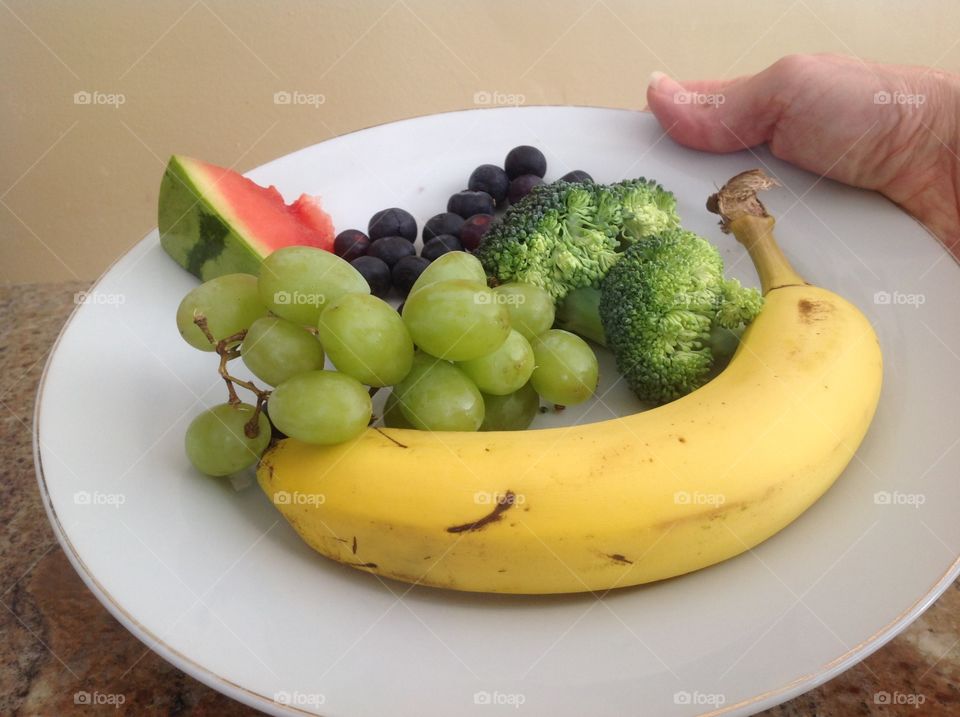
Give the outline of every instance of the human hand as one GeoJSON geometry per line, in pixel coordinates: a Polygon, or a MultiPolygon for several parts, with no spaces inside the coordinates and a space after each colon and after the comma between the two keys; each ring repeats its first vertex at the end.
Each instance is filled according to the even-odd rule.
{"type": "Polygon", "coordinates": [[[928,68],[874,64],[836,55],[792,55],[783,58],[760,73],[731,80],[679,82],[661,73],[654,73],[647,90],[648,106],[670,136],[683,145],[710,152],[732,152],[767,142],[773,155],[807,170],[858,187],[879,191],[918,219],[960,258],[960,77],[928,68]],[[679,93],[687,93],[678,103],[679,93]]]}

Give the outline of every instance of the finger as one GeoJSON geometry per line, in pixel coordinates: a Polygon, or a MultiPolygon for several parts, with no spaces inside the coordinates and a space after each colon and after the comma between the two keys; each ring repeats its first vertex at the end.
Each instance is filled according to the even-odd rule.
{"type": "MultiPolygon", "coordinates": [[[[698,80],[696,81],[685,81],[683,84],[684,89],[691,92],[712,93],[721,91],[726,86],[735,80],[698,80]]],[[[664,76],[664,73],[658,72],[653,72],[647,85],[652,83],[657,76],[664,76]]],[[[651,112],[650,104],[646,104],[641,111],[651,112]]]]}
{"type": "Polygon", "coordinates": [[[769,140],[781,111],[774,85],[767,73],[731,80],[698,81],[681,83],[661,73],[654,73],[647,89],[648,106],[669,135],[679,143],[697,149],[714,152],[730,152],[761,144],[769,140]]]}
{"type": "Polygon", "coordinates": [[[684,89],[688,91],[695,92],[711,93],[723,91],[726,87],[742,78],[732,79],[688,80],[681,83],[684,89]]]}

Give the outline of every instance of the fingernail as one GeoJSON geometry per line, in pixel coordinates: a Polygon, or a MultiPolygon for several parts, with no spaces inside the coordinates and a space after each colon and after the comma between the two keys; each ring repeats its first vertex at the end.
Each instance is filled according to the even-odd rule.
{"type": "Polygon", "coordinates": [[[652,72],[648,79],[648,83],[647,83],[650,88],[656,89],[661,80],[668,76],[664,73],[658,70],[652,72]]]}

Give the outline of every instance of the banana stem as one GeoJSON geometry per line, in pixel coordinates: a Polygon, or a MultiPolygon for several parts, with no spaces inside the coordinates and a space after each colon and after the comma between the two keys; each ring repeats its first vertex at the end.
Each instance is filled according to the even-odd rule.
{"type": "Polygon", "coordinates": [[[761,217],[750,215],[743,215],[732,220],[729,224],[730,230],[738,241],[746,248],[758,272],[761,284],[761,291],[765,295],[773,289],[791,285],[803,285],[807,283],[794,269],[774,239],[773,232],[774,220],[771,216],[761,217]]]}
{"type": "Polygon", "coordinates": [[[767,211],[757,196],[757,192],[777,186],[777,182],[758,169],[744,172],[733,177],[715,194],[707,200],[707,210],[720,215],[722,231],[734,234],[737,240],[745,246],[759,274],[763,294],[782,286],[803,285],[807,283],[794,269],[773,238],[774,219],[767,211]]]}

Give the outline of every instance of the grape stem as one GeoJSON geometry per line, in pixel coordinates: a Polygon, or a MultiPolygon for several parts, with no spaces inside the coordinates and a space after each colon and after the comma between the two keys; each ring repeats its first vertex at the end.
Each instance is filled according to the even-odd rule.
{"type": "Polygon", "coordinates": [[[244,433],[249,438],[256,438],[260,431],[259,420],[260,414],[270,395],[270,390],[261,389],[252,382],[238,378],[230,374],[228,368],[229,361],[240,357],[241,353],[236,347],[245,338],[247,331],[243,330],[218,341],[213,336],[209,328],[206,317],[201,313],[196,313],[194,317],[194,322],[213,346],[220,359],[218,371],[227,386],[229,404],[237,404],[241,402],[236,390],[237,385],[253,393],[256,397],[255,411],[248,422],[244,426],[244,433]]]}
{"type": "MultiPolygon", "coordinates": [[[[369,394],[372,399],[380,389],[382,387],[374,386],[369,387],[369,394]]],[[[380,418],[372,414],[368,425],[371,426],[380,418]]]]}

